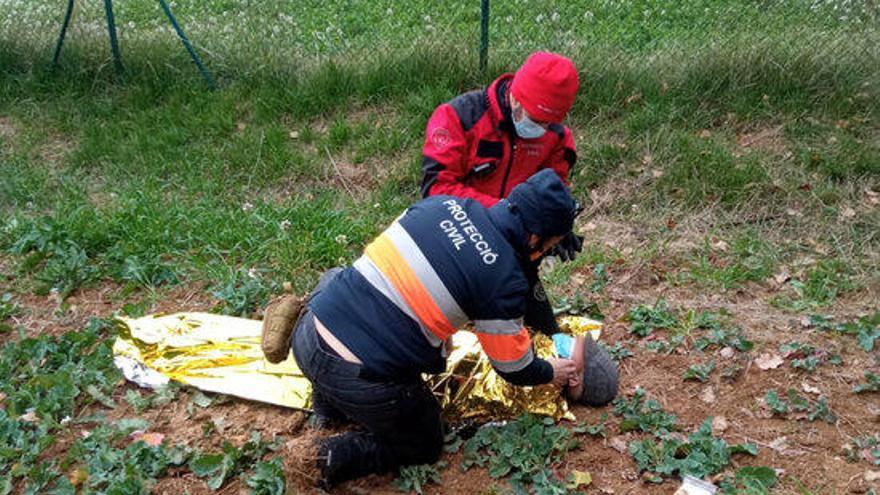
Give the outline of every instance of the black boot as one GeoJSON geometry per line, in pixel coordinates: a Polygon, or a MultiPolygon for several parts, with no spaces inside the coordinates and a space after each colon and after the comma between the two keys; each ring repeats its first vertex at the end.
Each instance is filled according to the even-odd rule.
{"type": "Polygon", "coordinates": [[[327,490],[340,483],[368,475],[386,472],[393,468],[385,459],[374,436],[365,432],[348,432],[344,434],[328,438],[321,443],[318,453],[318,466],[321,476],[318,484],[320,488],[327,490]]]}

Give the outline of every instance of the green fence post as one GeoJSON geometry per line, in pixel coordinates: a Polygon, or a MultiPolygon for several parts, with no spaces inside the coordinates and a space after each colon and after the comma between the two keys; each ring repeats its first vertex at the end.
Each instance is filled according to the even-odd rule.
{"type": "Polygon", "coordinates": [[[481,0],[481,29],[480,52],[480,69],[483,74],[485,74],[487,66],[489,39],[489,0],[481,0]]]}
{"type": "Polygon", "coordinates": [[[113,54],[114,62],[117,72],[120,73],[123,71],[123,67],[117,39],[115,22],[113,13],[112,0],[104,0],[105,13],[107,21],[112,54],[113,54]]]}
{"type": "Polygon", "coordinates": [[[69,24],[74,6],[74,0],[68,0],[68,4],[61,30],[56,46],[53,57],[52,67],[53,69],[57,66],[63,44],[69,24]]]}
{"type": "Polygon", "coordinates": [[[216,85],[210,73],[204,66],[192,46],[190,42],[176,20],[170,9],[164,0],[159,0],[160,5],[174,28],[179,38],[185,47],[194,63],[195,63],[199,71],[211,89],[215,89],[216,85]]]}

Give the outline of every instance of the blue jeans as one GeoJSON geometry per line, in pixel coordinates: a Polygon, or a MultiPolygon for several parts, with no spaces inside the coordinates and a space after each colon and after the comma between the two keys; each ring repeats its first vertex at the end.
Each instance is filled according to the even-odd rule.
{"type": "MultiPolygon", "coordinates": [[[[351,431],[329,438],[321,449],[332,451],[328,480],[332,484],[374,473],[386,472],[402,465],[432,463],[439,459],[443,444],[443,429],[438,402],[421,378],[400,382],[380,381],[373,377],[364,377],[363,366],[342,360],[317,334],[312,313],[308,310],[297,324],[292,340],[293,354],[301,370],[312,384],[314,412],[327,417],[349,420],[361,426],[363,431],[351,431]]],[[[339,270],[331,270],[325,274],[313,292],[312,297],[330,282],[339,270]]]]}

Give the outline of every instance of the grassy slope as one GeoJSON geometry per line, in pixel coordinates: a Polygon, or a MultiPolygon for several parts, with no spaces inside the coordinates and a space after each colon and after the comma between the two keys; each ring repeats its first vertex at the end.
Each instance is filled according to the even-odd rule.
{"type": "MultiPolygon", "coordinates": [[[[364,64],[346,59],[296,74],[228,74],[221,92],[206,92],[194,74],[150,64],[152,59],[129,54],[127,80],[119,84],[105,71],[94,73],[90,57],[81,57],[72,45],[65,75],[47,75],[15,48],[3,53],[11,69],[3,73],[5,141],[0,188],[5,209],[12,214],[3,243],[18,254],[30,249],[20,243],[22,233],[42,224],[63,241],[71,240],[109,276],[117,277],[127,258],[161,261],[190,276],[225,281],[241,266],[269,269],[272,279],[296,277],[352,257],[364,241],[414,197],[423,121],[435,104],[481,81],[460,61],[444,59],[436,48],[408,50],[402,56],[380,55],[364,64]],[[307,208],[314,196],[324,208],[307,208]]],[[[745,48],[704,48],[682,61],[678,50],[605,59],[604,52],[585,50],[574,55],[585,73],[585,88],[572,117],[581,156],[574,181],[583,196],[589,188],[621,189],[602,207],[616,219],[638,222],[662,237],[670,235],[656,219],[674,217],[679,222],[710,206],[712,219],[685,233],[697,245],[709,234],[732,242],[745,236],[783,245],[780,256],[812,241],[870,283],[873,276],[862,265],[875,266],[877,210],[865,207],[865,189],[875,185],[878,169],[876,82],[868,39],[851,39],[851,50],[841,53],[815,53],[773,42],[745,48]],[[756,136],[759,145],[743,149],[736,141],[756,136]],[[835,221],[849,208],[857,213],[843,222],[835,221]],[[760,146],[769,130],[771,146],[760,146]]]]}

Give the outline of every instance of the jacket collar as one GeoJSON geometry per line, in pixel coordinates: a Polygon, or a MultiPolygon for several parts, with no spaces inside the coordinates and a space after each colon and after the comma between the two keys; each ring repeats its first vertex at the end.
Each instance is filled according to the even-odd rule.
{"type": "Polygon", "coordinates": [[[526,238],[526,232],[519,214],[515,206],[505,199],[502,199],[488,209],[489,218],[492,223],[517,253],[521,255],[527,251],[526,238]]]}
{"type": "Polygon", "coordinates": [[[489,104],[489,110],[493,125],[496,129],[513,132],[513,126],[510,107],[508,97],[509,88],[513,78],[513,74],[505,73],[492,82],[486,90],[486,94],[489,104]]]}

